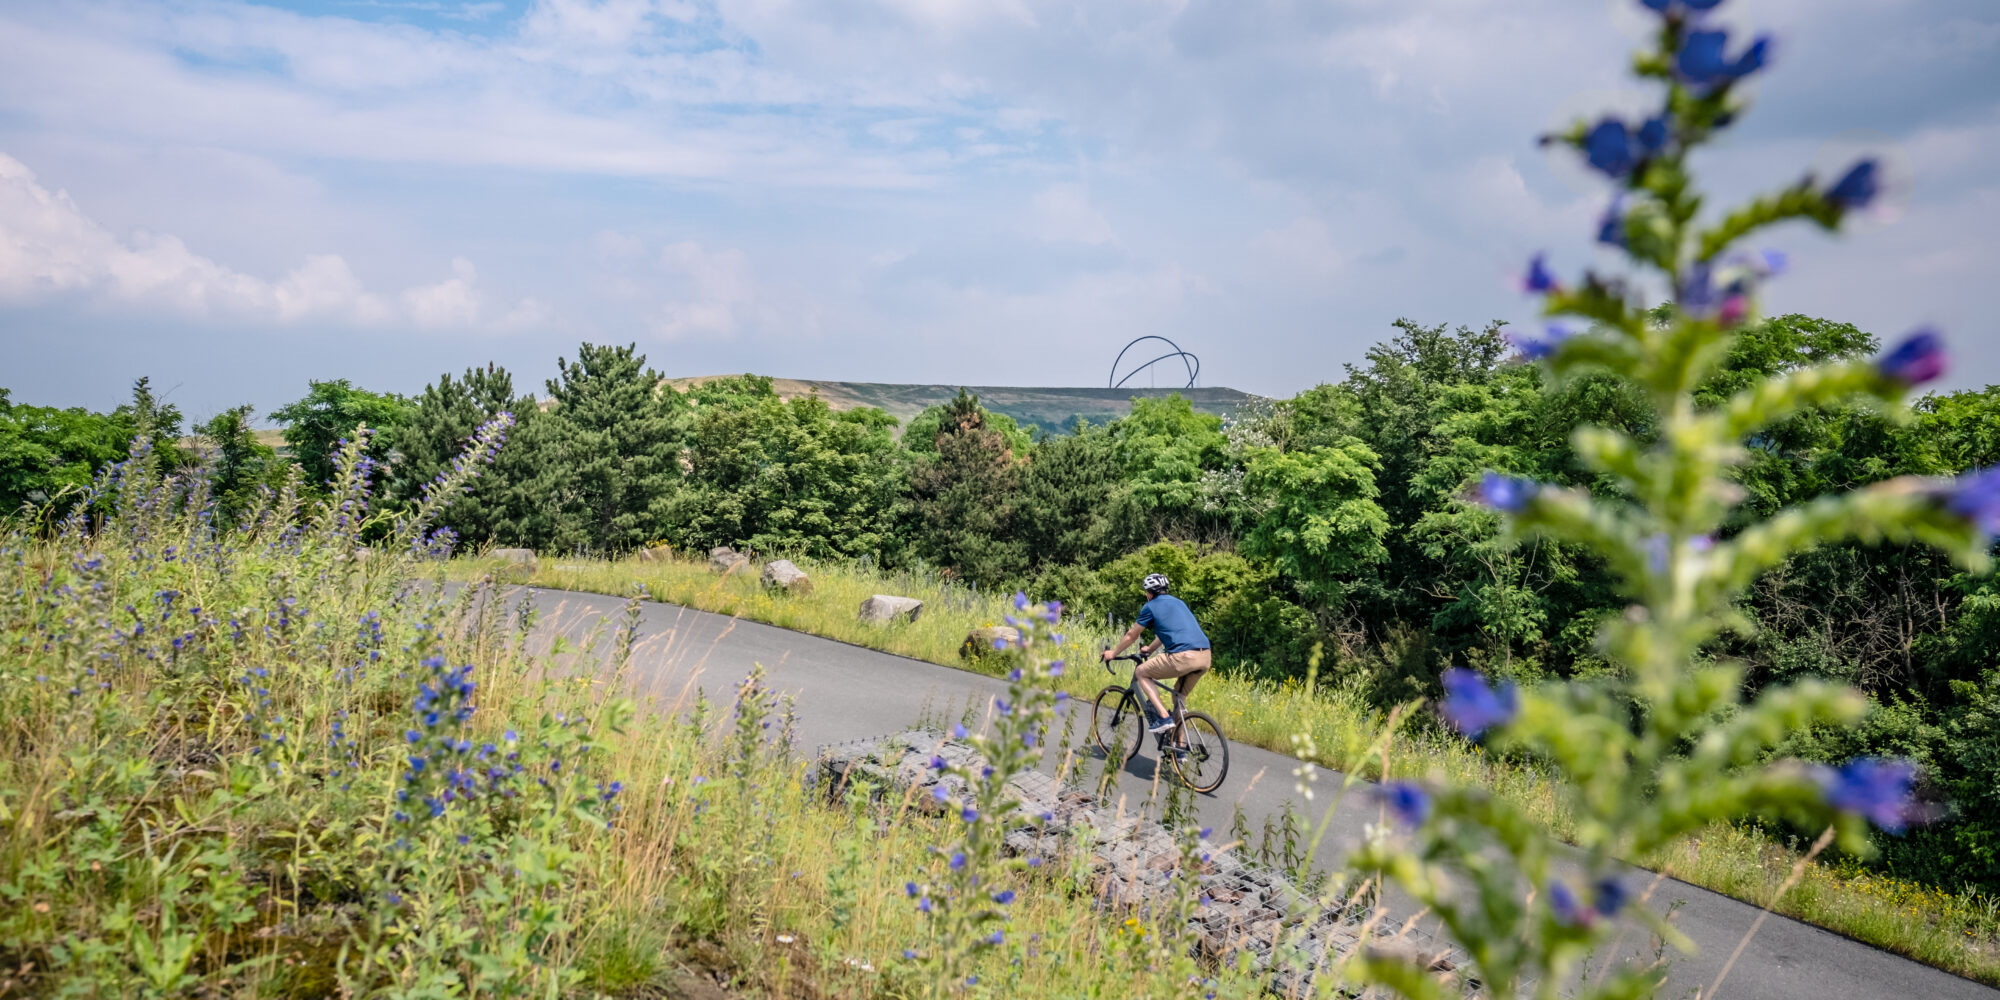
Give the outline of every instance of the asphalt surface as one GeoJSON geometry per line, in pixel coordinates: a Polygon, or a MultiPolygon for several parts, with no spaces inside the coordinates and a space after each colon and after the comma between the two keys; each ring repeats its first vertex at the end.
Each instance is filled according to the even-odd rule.
{"type": "MultiPolygon", "coordinates": [[[[754,664],[762,663],[774,688],[796,695],[798,746],[808,754],[819,746],[902,731],[923,720],[957,720],[970,705],[975,714],[1006,688],[998,679],[779,628],[651,601],[642,606],[641,635],[631,666],[634,684],[670,710],[689,703],[697,687],[721,702],[754,664]]],[[[1902,997],[1941,1000],[2000,998],[1998,991],[1777,914],[1766,919],[1715,992],[1708,989],[1759,913],[1758,908],[1676,880],[1665,880],[1652,892],[1651,905],[1661,911],[1678,902],[1673,921],[1697,944],[1697,954],[1682,956],[1670,952],[1665,998],[1769,1000],[1861,1000],[1902,997]]],[[[1295,759],[1232,741],[1229,775],[1217,794],[1199,797],[1198,812],[1221,839],[1239,806],[1256,832],[1288,806],[1317,821],[1345,779],[1340,773],[1318,768],[1314,802],[1297,800],[1295,759]]],[[[616,623],[624,604],[617,597],[542,590],[535,597],[542,616],[530,644],[548,650],[558,634],[573,642],[616,623]]],[[[1333,870],[1344,853],[1362,839],[1364,825],[1379,821],[1379,807],[1359,784],[1336,804],[1316,861],[1333,870]]],[[[1135,803],[1146,801],[1156,784],[1151,742],[1120,774],[1119,790],[1135,803]]],[[[1090,775],[1104,764],[1085,754],[1089,705],[1081,703],[1073,741],[1090,775]]],[[[1653,954],[1651,943],[1634,940],[1623,944],[1624,953],[1653,954]]],[[[1627,880],[1636,890],[1653,882],[1651,873],[1636,872],[1627,880]]]]}

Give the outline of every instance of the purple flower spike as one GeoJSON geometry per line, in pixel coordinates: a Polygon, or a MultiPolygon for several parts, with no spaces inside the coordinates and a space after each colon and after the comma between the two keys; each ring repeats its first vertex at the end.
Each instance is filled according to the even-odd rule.
{"type": "Polygon", "coordinates": [[[1582,905],[1573,892],[1564,882],[1553,881],[1548,884],[1548,895],[1551,912],[1557,922],[1565,926],[1575,927],[1583,925],[1589,920],[1591,915],[1582,905]]]}
{"type": "Polygon", "coordinates": [[[1017,592],[1013,598],[1013,603],[1016,610],[1025,610],[1028,605],[1029,601],[1025,592],[1017,592]]]}
{"type": "Polygon", "coordinates": [[[1989,466],[1960,476],[1945,487],[1945,509],[1970,521],[1987,536],[2000,536],[2000,466],[1989,466]]]}
{"type": "Polygon", "coordinates": [[[956,852],[950,860],[950,868],[953,870],[960,870],[964,868],[967,862],[966,855],[962,852],[956,852]]]}
{"type": "Polygon", "coordinates": [[[1381,786],[1378,793],[1383,800],[1389,812],[1403,825],[1414,828],[1422,826],[1427,820],[1432,810],[1431,798],[1419,787],[1409,782],[1390,782],[1381,786]]]}
{"type": "Polygon", "coordinates": [[[1486,472],[1471,499],[1484,506],[1510,514],[1517,514],[1524,511],[1540,490],[1540,484],[1532,480],[1508,476],[1495,472],[1486,472]]]}
{"type": "Polygon", "coordinates": [[[1607,117],[1594,126],[1585,136],[1584,151],[1590,166],[1614,178],[1622,179],[1628,175],[1637,161],[1637,151],[1634,147],[1634,139],[1627,125],[1621,120],[1607,117]]]}
{"type": "Polygon", "coordinates": [[[1939,378],[1946,371],[1947,363],[1941,335],[1933,327],[1924,327],[1915,331],[1877,360],[1877,366],[1884,376],[1910,387],[1939,378]]]}
{"type": "Polygon", "coordinates": [[[1560,290],[1560,284],[1546,266],[1544,254],[1538,253],[1531,260],[1530,267],[1523,283],[1524,291],[1537,294],[1551,292],[1560,290]]]}
{"type": "Polygon", "coordinates": [[[1612,877],[1606,877],[1596,882],[1593,906],[1598,913],[1607,916],[1612,916],[1619,912],[1628,901],[1629,892],[1621,882],[1612,877]]]}
{"type": "Polygon", "coordinates": [[[1826,802],[1840,811],[1863,816],[1885,831],[1899,834],[1907,824],[1912,803],[1911,792],[1915,776],[1915,767],[1908,760],[1868,758],[1854,759],[1838,769],[1821,769],[1818,776],[1826,802]]]}
{"type": "Polygon", "coordinates": [[[1825,194],[1827,200],[1842,211],[1866,209],[1880,193],[1879,162],[1870,158],[1861,160],[1852,166],[1825,194]]]}
{"type": "Polygon", "coordinates": [[[1445,670],[1440,681],[1446,694],[1440,709],[1447,721],[1469,738],[1475,739],[1488,730],[1509,723],[1518,712],[1518,693],[1512,682],[1505,682],[1497,691],[1479,674],[1463,668],[1453,668],[1445,670]]]}

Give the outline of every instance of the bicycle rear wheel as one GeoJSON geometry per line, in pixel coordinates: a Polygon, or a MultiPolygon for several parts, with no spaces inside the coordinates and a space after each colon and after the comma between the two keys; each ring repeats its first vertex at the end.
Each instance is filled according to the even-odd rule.
{"type": "Polygon", "coordinates": [[[1127,762],[1139,751],[1144,730],[1144,715],[1126,687],[1106,686],[1098,695],[1092,709],[1092,742],[1107,758],[1127,762]]]}
{"type": "Polygon", "coordinates": [[[1176,770],[1187,785],[1198,792],[1211,793],[1222,784],[1228,769],[1228,744],[1214,719],[1203,712],[1191,711],[1186,713],[1178,734],[1184,742],[1185,752],[1169,754],[1176,770]]]}

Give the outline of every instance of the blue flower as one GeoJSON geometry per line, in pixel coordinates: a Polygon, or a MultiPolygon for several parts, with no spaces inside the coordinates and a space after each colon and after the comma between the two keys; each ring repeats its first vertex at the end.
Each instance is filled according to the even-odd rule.
{"type": "Polygon", "coordinates": [[[1648,158],[1662,151],[1665,147],[1669,136],[1667,120],[1664,115],[1657,115],[1642,123],[1634,134],[1635,150],[1640,159],[1648,158]]]}
{"type": "Polygon", "coordinates": [[[1612,177],[1622,179],[1631,172],[1639,157],[1634,145],[1634,139],[1628,127],[1622,120],[1606,117],[1593,126],[1584,139],[1584,152],[1590,166],[1612,177]]]}
{"type": "Polygon", "coordinates": [[[913,898],[917,896],[919,892],[918,886],[913,882],[906,882],[906,892],[908,896],[913,898]]]}
{"type": "Polygon", "coordinates": [[[1595,884],[1593,906],[1598,913],[1608,916],[1614,915],[1622,909],[1629,897],[1629,892],[1622,883],[1613,877],[1608,876],[1601,879],[1595,884]]]}
{"type": "Polygon", "coordinates": [[[1880,193],[1879,164],[1876,159],[1869,158],[1857,161],[1825,194],[1825,198],[1838,209],[1845,211],[1864,209],[1876,199],[1880,193]]]}
{"type": "Polygon", "coordinates": [[[994,894],[992,898],[994,902],[1003,905],[1011,904],[1016,895],[1014,890],[1008,889],[994,894]]]}
{"type": "Polygon", "coordinates": [[[963,821],[969,823],[976,822],[979,814],[976,808],[968,805],[961,810],[961,817],[963,821]]]}
{"type": "Polygon", "coordinates": [[[958,740],[963,740],[967,738],[968,734],[966,727],[962,724],[955,724],[952,731],[953,737],[958,740]]]}
{"type": "Polygon", "coordinates": [[[1025,610],[1029,603],[1029,599],[1025,593],[1017,591],[1013,598],[1013,604],[1016,610],[1025,610]]]}
{"type": "Polygon", "coordinates": [[[918,952],[907,948],[902,951],[903,957],[907,960],[915,960],[918,956],[918,952]]]}
{"type": "Polygon", "coordinates": [[[919,912],[928,913],[932,912],[932,903],[930,898],[927,896],[920,899],[918,903],[919,912]]]}
{"type": "Polygon", "coordinates": [[[1483,475],[1480,483],[1474,492],[1472,499],[1481,505],[1507,513],[1517,514],[1525,510],[1540,490],[1541,484],[1529,479],[1513,477],[1490,471],[1483,475]]]}
{"type": "Polygon", "coordinates": [[[1944,488],[1945,509],[1969,520],[1986,536],[2000,536],[2000,466],[1991,466],[1971,471],[1958,477],[1944,488]]]}
{"type": "Polygon", "coordinates": [[[1546,326],[1544,336],[1538,337],[1520,333],[1511,328],[1504,330],[1501,337],[1516,349],[1518,357],[1526,361],[1539,361],[1552,356],[1564,341],[1575,335],[1572,330],[1562,324],[1552,323],[1546,326]]]}
{"type": "Polygon", "coordinates": [[[1552,914],[1557,922],[1566,926],[1579,926],[1589,921],[1590,915],[1565,883],[1553,880],[1548,887],[1549,904],[1552,914]]]}
{"type": "Polygon", "coordinates": [[[1444,671],[1441,680],[1446,696],[1440,708],[1447,720],[1469,738],[1476,738],[1489,729],[1507,724],[1518,714],[1518,694],[1513,682],[1505,682],[1497,691],[1479,674],[1463,668],[1452,668],[1444,671]]]}
{"type": "Polygon", "coordinates": [[[1721,0],[1640,0],[1643,5],[1661,14],[1680,14],[1687,10],[1707,12],[1720,4],[1721,0]]]}
{"type": "Polygon", "coordinates": [[[1763,68],[1768,58],[1771,41],[1769,35],[1761,35],[1733,61],[1726,56],[1728,33],[1722,29],[1693,31],[1688,33],[1676,58],[1676,69],[1683,80],[1695,86],[1716,87],[1728,85],[1763,68]]]}
{"type": "Polygon", "coordinates": [[[1613,199],[1599,220],[1596,238],[1599,243],[1624,248],[1628,246],[1625,230],[1624,203],[1624,195],[1620,194],[1613,199]]]}
{"type": "Polygon", "coordinates": [[[1399,781],[1386,783],[1380,787],[1378,793],[1391,813],[1400,822],[1412,828],[1421,826],[1427,821],[1432,809],[1431,800],[1425,791],[1412,783],[1399,781]]]}
{"type": "Polygon", "coordinates": [[[954,871],[963,869],[967,862],[966,855],[962,852],[955,852],[950,860],[949,867],[954,871]]]}
{"type": "Polygon", "coordinates": [[[1841,811],[1862,816],[1886,831],[1899,834],[1907,825],[1911,803],[1911,791],[1916,773],[1914,765],[1905,760],[1863,757],[1853,760],[1837,769],[1820,769],[1817,775],[1826,803],[1841,811]]]}
{"type": "Polygon", "coordinates": [[[1946,371],[1947,363],[1942,338],[1935,328],[1926,326],[1915,331],[1877,360],[1876,366],[1884,376],[1907,386],[1915,386],[1938,378],[1946,371]]]}
{"type": "Polygon", "coordinates": [[[1524,290],[1531,293],[1544,293],[1559,290],[1560,285],[1553,275],[1546,269],[1545,254],[1538,253],[1531,260],[1529,270],[1523,281],[1524,290]]]}

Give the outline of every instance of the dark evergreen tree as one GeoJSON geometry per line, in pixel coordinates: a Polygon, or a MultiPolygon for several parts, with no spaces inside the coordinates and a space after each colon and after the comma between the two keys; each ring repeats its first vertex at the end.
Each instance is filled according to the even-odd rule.
{"type": "Polygon", "coordinates": [[[256,504],[260,488],[274,483],[281,466],[273,448],[258,441],[248,421],[255,409],[247,404],[220,413],[194,428],[214,448],[212,480],[219,524],[235,525],[245,512],[256,504]]]}
{"type": "Polygon", "coordinates": [[[529,442],[537,466],[535,479],[524,485],[527,498],[560,509],[564,522],[552,534],[554,542],[597,552],[622,552],[658,539],[666,507],[682,478],[678,462],[686,414],[685,400],[648,367],[634,345],[619,347],[581,344],[574,364],[558,358],[559,377],[546,383],[554,401],[545,426],[529,442]]]}
{"type": "Polygon", "coordinates": [[[912,472],[913,546],[916,556],[988,588],[1004,586],[1023,580],[1028,566],[1027,547],[1015,533],[1017,510],[1020,503],[1021,467],[1002,434],[990,426],[976,397],[961,390],[947,410],[935,437],[936,457],[919,457],[912,472]]]}
{"type": "Polygon", "coordinates": [[[446,372],[417,398],[397,436],[397,459],[391,474],[390,495],[399,502],[410,503],[459,455],[476,429],[504,411],[513,413],[517,421],[493,466],[482,473],[469,492],[453,500],[440,519],[440,524],[454,529],[464,542],[500,541],[533,546],[548,539],[534,538],[521,522],[527,519],[527,498],[521,495],[522,484],[533,479],[538,459],[530,455],[541,434],[529,431],[527,425],[540,415],[533,396],[515,397],[510,373],[490,363],[483,368],[468,368],[459,379],[446,372]]]}

